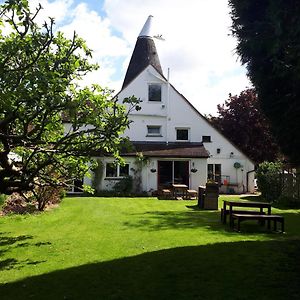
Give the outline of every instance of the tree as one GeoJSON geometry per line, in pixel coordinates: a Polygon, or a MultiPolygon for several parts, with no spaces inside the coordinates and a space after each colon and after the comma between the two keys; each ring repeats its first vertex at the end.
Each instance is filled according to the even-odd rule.
{"type": "Polygon", "coordinates": [[[249,77],[256,89],[261,106],[265,114],[270,121],[272,130],[284,154],[296,165],[300,166],[300,103],[299,101],[300,95],[300,3],[296,0],[230,0],[229,3],[231,8],[232,26],[232,33],[238,40],[237,52],[240,56],[242,63],[246,65],[249,77]]]}
{"type": "Polygon", "coordinates": [[[91,64],[87,61],[91,56],[91,52],[83,40],[75,34],[71,40],[65,38],[62,33],[53,31],[54,20],[50,19],[41,27],[36,24],[35,19],[41,9],[41,5],[34,12],[30,11],[27,0],[8,0],[0,8],[0,77],[0,193],[10,194],[14,192],[24,193],[29,191],[38,196],[38,189],[43,189],[47,186],[51,187],[66,186],[75,178],[81,177],[88,172],[88,165],[93,155],[98,154],[110,153],[118,157],[118,152],[123,140],[120,135],[129,125],[128,114],[130,110],[137,107],[138,100],[133,97],[124,99],[124,103],[128,104],[129,109],[117,103],[117,99],[111,96],[111,91],[96,85],[80,88],[78,82],[87,72],[97,69],[96,65],[91,64]]]}
{"type": "Polygon", "coordinates": [[[256,93],[254,89],[248,89],[233,97],[230,93],[228,100],[226,100],[224,104],[218,106],[218,116],[216,117],[210,116],[209,119],[224,135],[236,145],[255,162],[258,163],[265,161],[274,161],[278,156],[279,150],[270,131],[268,122],[262,113],[259,105],[256,93]]]}
{"type": "Polygon", "coordinates": [[[280,196],[282,192],[282,164],[279,162],[264,162],[260,164],[259,165],[257,171],[257,179],[258,187],[261,193],[263,198],[270,202],[273,201],[277,200],[280,196]]]}

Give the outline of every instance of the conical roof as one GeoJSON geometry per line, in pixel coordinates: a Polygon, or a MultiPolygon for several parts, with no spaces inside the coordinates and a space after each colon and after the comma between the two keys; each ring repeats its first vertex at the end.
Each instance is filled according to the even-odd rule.
{"type": "Polygon", "coordinates": [[[162,70],[159,59],[153,39],[152,31],[152,27],[151,25],[153,16],[150,15],[147,20],[142,29],[137,39],[135,47],[125,76],[123,84],[122,89],[126,86],[141,72],[149,65],[152,65],[156,70],[162,74],[162,70]]]}

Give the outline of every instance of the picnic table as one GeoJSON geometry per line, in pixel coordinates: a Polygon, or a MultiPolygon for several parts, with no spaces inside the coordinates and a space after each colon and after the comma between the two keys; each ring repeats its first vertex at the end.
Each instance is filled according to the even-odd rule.
{"type": "Polygon", "coordinates": [[[184,184],[172,184],[172,188],[173,198],[176,199],[179,197],[182,197],[183,199],[187,199],[187,194],[188,186],[184,184]]]}
{"type": "MultiPolygon", "coordinates": [[[[263,214],[271,215],[271,205],[270,203],[262,202],[244,201],[224,200],[223,201],[223,208],[221,211],[221,219],[224,225],[225,224],[226,224],[227,215],[229,215],[230,225],[232,228],[233,224],[233,220],[232,216],[234,213],[238,214],[242,213],[246,214],[265,215],[263,214]],[[241,210],[234,210],[232,209],[236,207],[243,207],[259,209],[259,211],[247,210],[239,211],[241,210]],[[264,209],[268,209],[267,210],[266,214],[264,211],[264,209]]],[[[268,227],[270,226],[268,220],[268,227]]]]}

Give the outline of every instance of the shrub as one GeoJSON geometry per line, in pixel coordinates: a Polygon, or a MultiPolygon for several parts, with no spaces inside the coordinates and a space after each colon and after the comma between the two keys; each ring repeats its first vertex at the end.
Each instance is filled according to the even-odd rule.
{"type": "Polygon", "coordinates": [[[133,184],[133,180],[131,176],[127,176],[123,178],[116,183],[113,188],[114,190],[115,191],[119,193],[128,193],[132,192],[133,184]]]}
{"type": "Polygon", "coordinates": [[[32,200],[33,201],[35,200],[37,203],[37,207],[39,211],[40,211],[44,210],[47,205],[54,205],[59,203],[63,197],[64,197],[65,193],[64,189],[60,187],[44,186],[45,187],[40,187],[36,189],[32,200]]]}
{"type": "Polygon", "coordinates": [[[6,195],[2,194],[0,194],[0,207],[3,205],[7,197],[6,195]]]}
{"type": "Polygon", "coordinates": [[[257,172],[257,180],[258,188],[261,192],[263,198],[270,202],[276,200],[281,195],[282,187],[281,180],[281,176],[282,164],[279,162],[264,162],[260,164],[259,165],[257,172]]]}
{"type": "Polygon", "coordinates": [[[299,209],[300,207],[300,202],[296,199],[291,197],[287,197],[287,196],[282,195],[277,199],[276,203],[277,201],[276,207],[286,209],[284,208],[295,209],[299,209]]]}
{"type": "Polygon", "coordinates": [[[20,214],[31,213],[35,211],[36,211],[36,207],[34,203],[30,202],[24,197],[22,196],[18,193],[13,193],[13,194],[7,197],[3,205],[1,213],[4,215],[11,214],[20,214]]]}

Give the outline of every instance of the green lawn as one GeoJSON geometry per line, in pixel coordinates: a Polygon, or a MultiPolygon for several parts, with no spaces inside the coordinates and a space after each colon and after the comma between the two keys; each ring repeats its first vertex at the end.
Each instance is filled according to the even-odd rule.
{"type": "MultiPolygon", "coordinates": [[[[59,207],[45,213],[33,215],[0,217],[0,299],[156,299],[300,299],[300,210],[286,210],[272,209],[273,213],[283,214],[286,221],[286,234],[267,232],[254,223],[242,223],[242,233],[233,232],[220,223],[220,211],[204,211],[196,209],[196,201],[164,201],[153,198],[66,198],[59,207]]],[[[221,196],[220,203],[226,196],[221,196]]]]}

